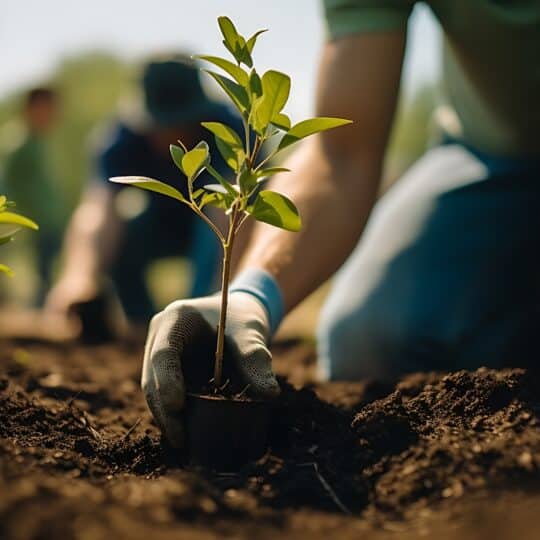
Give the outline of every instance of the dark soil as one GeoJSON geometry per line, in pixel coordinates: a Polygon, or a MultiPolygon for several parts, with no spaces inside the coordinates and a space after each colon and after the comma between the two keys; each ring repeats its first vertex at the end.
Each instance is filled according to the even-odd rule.
{"type": "Polygon", "coordinates": [[[331,533],[341,538],[418,538],[426,535],[441,539],[532,539],[540,536],[540,377],[521,369],[412,375],[391,386],[367,382],[312,385],[313,353],[308,345],[289,345],[276,348],[275,368],[281,375],[282,393],[270,435],[271,449],[265,457],[235,474],[216,474],[184,468],[179,455],[166,446],[146,409],[139,387],[141,349],[116,346],[92,347],[5,343],[0,346],[0,539],[36,539],[185,538],[325,538],[331,533]]]}

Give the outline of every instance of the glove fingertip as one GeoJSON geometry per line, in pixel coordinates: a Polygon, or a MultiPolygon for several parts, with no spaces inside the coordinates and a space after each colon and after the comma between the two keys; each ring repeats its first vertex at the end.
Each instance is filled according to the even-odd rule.
{"type": "Polygon", "coordinates": [[[280,387],[275,377],[271,376],[263,380],[253,381],[250,384],[249,394],[254,398],[267,399],[272,399],[276,398],[280,395],[281,391],[280,387]]]}
{"type": "Polygon", "coordinates": [[[179,419],[167,419],[162,427],[162,430],[169,444],[174,448],[179,449],[183,448],[185,440],[184,430],[182,423],[179,419]]]}

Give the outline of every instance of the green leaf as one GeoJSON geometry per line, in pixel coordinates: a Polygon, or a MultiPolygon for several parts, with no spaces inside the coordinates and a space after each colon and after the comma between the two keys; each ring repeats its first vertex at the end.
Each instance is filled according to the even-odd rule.
{"type": "Polygon", "coordinates": [[[302,121],[294,125],[283,137],[278,146],[278,151],[310,135],[352,123],[352,121],[340,118],[324,117],[320,117],[302,121]]]}
{"type": "Polygon", "coordinates": [[[224,124],[216,122],[204,122],[200,124],[215,135],[216,145],[220,153],[225,161],[235,172],[239,171],[241,165],[245,159],[245,153],[242,141],[236,131],[224,124]]]}
{"type": "Polygon", "coordinates": [[[209,184],[204,186],[205,190],[224,194],[228,194],[227,190],[223,185],[219,184],[209,184]]]}
{"type": "Polygon", "coordinates": [[[237,47],[241,37],[238,33],[232,21],[228,17],[224,16],[220,16],[218,19],[218,24],[224,38],[224,44],[231,53],[235,56],[237,47]]]}
{"type": "Polygon", "coordinates": [[[223,42],[225,46],[231,53],[238,63],[243,63],[252,68],[252,59],[246,43],[244,37],[238,33],[232,21],[228,17],[222,16],[218,18],[218,23],[224,38],[223,42]]]}
{"type": "Polygon", "coordinates": [[[249,89],[251,96],[251,100],[253,101],[262,95],[262,91],[263,92],[261,79],[254,69],[252,71],[249,78],[249,89]]]}
{"type": "Polygon", "coordinates": [[[271,167],[269,168],[268,168],[257,171],[256,175],[258,180],[256,181],[258,182],[262,182],[266,180],[268,178],[276,174],[283,172],[290,172],[290,169],[283,167],[271,167]]]}
{"type": "Polygon", "coordinates": [[[238,63],[244,63],[247,67],[252,68],[253,66],[253,61],[250,53],[247,47],[247,45],[243,37],[240,37],[238,49],[238,63]]]}
{"type": "MultiPolygon", "coordinates": [[[[215,136],[215,142],[217,148],[224,160],[227,164],[234,172],[238,172],[240,168],[241,164],[243,160],[240,152],[236,150],[221,139],[215,136]]],[[[242,152],[243,155],[243,149],[242,152]]]]}
{"type": "Polygon", "coordinates": [[[165,183],[151,178],[138,176],[125,176],[121,177],[113,177],[108,180],[114,183],[129,185],[161,194],[175,199],[181,202],[188,203],[186,199],[179,191],[165,183]]]}
{"type": "Polygon", "coordinates": [[[16,225],[24,227],[35,230],[39,230],[39,226],[33,221],[21,215],[11,212],[4,211],[0,213],[0,224],[7,224],[16,225]]]}
{"type": "Polygon", "coordinates": [[[182,168],[191,183],[202,172],[209,161],[209,149],[208,145],[205,141],[201,141],[191,150],[186,153],[185,154],[182,159],[182,168]]]}
{"type": "Polygon", "coordinates": [[[202,122],[201,125],[211,132],[216,136],[231,146],[231,147],[243,149],[243,145],[242,141],[236,131],[230,127],[224,124],[217,122],[202,122]]]}
{"type": "Polygon", "coordinates": [[[199,203],[199,207],[201,210],[204,206],[209,205],[225,210],[229,208],[232,203],[232,198],[228,197],[222,193],[214,192],[210,192],[204,194],[199,203]]]}
{"type": "Polygon", "coordinates": [[[235,198],[238,194],[234,186],[227,181],[219,172],[212,167],[213,166],[208,165],[207,169],[210,174],[225,188],[231,197],[235,198]]]}
{"type": "Polygon", "coordinates": [[[291,123],[290,118],[286,115],[282,113],[279,113],[272,118],[271,123],[275,126],[283,130],[288,131],[291,127],[291,123]]]}
{"type": "Polygon", "coordinates": [[[258,31],[249,38],[246,43],[246,46],[250,54],[251,54],[255,45],[257,39],[259,35],[268,31],[267,29],[263,29],[258,31]]]}
{"type": "Polygon", "coordinates": [[[8,202],[7,197],[2,195],[1,197],[0,195],[0,212],[5,210],[7,206],[8,202]]]}
{"type": "Polygon", "coordinates": [[[257,184],[258,175],[252,171],[248,168],[244,168],[240,174],[238,180],[238,182],[241,192],[246,195],[250,194],[257,184]]]}
{"type": "Polygon", "coordinates": [[[300,230],[301,226],[301,220],[297,209],[290,199],[276,192],[266,190],[260,192],[257,196],[253,205],[247,210],[255,219],[283,229],[295,232],[300,230]]]}
{"type": "Polygon", "coordinates": [[[180,147],[176,145],[171,144],[169,148],[171,156],[176,166],[183,172],[182,161],[183,156],[185,155],[185,151],[180,147]]]}
{"type": "Polygon", "coordinates": [[[270,70],[263,75],[261,80],[263,93],[261,97],[256,100],[253,107],[253,127],[259,134],[263,134],[271,120],[279,114],[285,105],[289,96],[291,80],[289,76],[278,71],[270,70]]]}
{"type": "Polygon", "coordinates": [[[238,83],[244,87],[248,86],[248,76],[246,72],[241,68],[228,60],[219,57],[203,55],[200,55],[195,57],[207,61],[214,64],[222,69],[234,78],[238,83]]]}
{"type": "Polygon", "coordinates": [[[219,84],[242,114],[249,108],[249,99],[246,90],[241,86],[228,78],[208,70],[203,70],[213,77],[215,81],[219,84]]]}
{"type": "Polygon", "coordinates": [[[13,277],[14,273],[7,265],[1,264],[0,265],[0,272],[1,272],[9,276],[9,277],[13,277]]]}

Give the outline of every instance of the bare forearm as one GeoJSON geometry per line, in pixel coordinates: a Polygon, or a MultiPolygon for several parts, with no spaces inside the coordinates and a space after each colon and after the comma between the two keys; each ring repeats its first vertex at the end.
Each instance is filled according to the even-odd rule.
{"type": "Polygon", "coordinates": [[[99,187],[89,191],[73,215],[66,234],[64,249],[64,273],[83,271],[96,280],[110,263],[112,255],[117,247],[122,228],[122,223],[114,208],[114,195],[105,188],[99,187]]]}
{"type": "Polygon", "coordinates": [[[404,31],[384,33],[367,33],[327,43],[324,48],[320,63],[316,107],[317,115],[347,118],[353,121],[352,125],[315,136],[294,156],[288,166],[293,172],[276,177],[273,188],[288,195],[297,205],[303,221],[302,230],[298,233],[289,233],[262,225],[257,225],[241,266],[262,268],[275,277],[282,291],[285,311],[289,310],[331,275],[341,265],[357,243],[371,210],[378,190],[383,159],[392,122],[398,90],[405,40],[404,31]]]}
{"type": "Polygon", "coordinates": [[[297,205],[303,221],[302,230],[296,234],[257,223],[240,268],[254,266],[263,268],[276,278],[281,288],[285,303],[285,309],[289,310],[332,275],[343,262],[357,243],[368,217],[377,193],[380,174],[380,164],[375,159],[370,165],[354,162],[332,164],[324,155],[316,140],[305,145],[286,165],[295,172],[277,176],[271,187],[289,196],[297,205]]]}

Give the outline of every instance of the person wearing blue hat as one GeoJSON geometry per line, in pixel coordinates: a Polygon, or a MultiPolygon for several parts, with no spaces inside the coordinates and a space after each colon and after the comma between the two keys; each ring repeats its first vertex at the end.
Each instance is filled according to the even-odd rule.
{"type": "MultiPolygon", "coordinates": [[[[143,70],[141,99],[115,122],[94,157],[94,175],[70,223],[65,238],[63,270],[58,281],[47,296],[46,309],[65,314],[99,297],[108,278],[112,281],[128,320],[133,323],[146,324],[155,311],[146,283],[145,275],[150,263],[162,257],[185,255],[193,266],[193,277],[190,295],[198,296],[212,292],[218,263],[219,247],[211,232],[190,210],[166,197],[154,196],[141,200],[133,190],[107,182],[108,177],[130,175],[157,177],[183,191],[185,185],[169,154],[169,145],[180,139],[189,147],[205,138],[212,149],[215,143],[200,125],[201,121],[219,121],[240,129],[242,122],[228,107],[209,98],[202,88],[198,70],[190,59],[179,56],[149,62],[143,70]]],[[[219,159],[219,152],[213,150],[214,167],[226,177],[228,170],[224,161],[219,159]]],[[[201,178],[201,183],[213,181],[209,178],[201,178]]]]}

